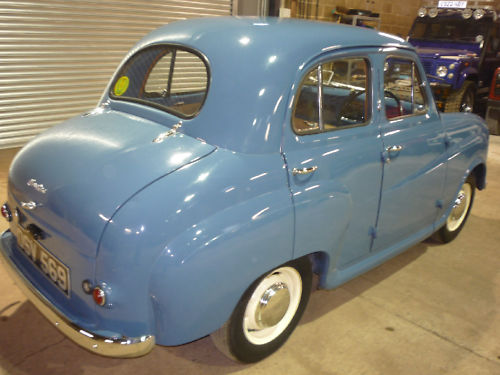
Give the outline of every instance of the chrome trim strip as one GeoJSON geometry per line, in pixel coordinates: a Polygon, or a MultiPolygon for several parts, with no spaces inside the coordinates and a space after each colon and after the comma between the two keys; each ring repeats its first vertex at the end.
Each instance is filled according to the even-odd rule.
{"type": "Polygon", "coordinates": [[[323,114],[323,82],[322,65],[318,65],[317,71],[318,83],[318,115],[319,129],[322,133],[324,131],[323,114]]]}
{"type": "Polygon", "coordinates": [[[43,184],[39,184],[36,179],[31,179],[27,182],[27,186],[33,187],[35,190],[43,194],[47,193],[47,189],[45,188],[43,184]]]}
{"type": "Polygon", "coordinates": [[[8,236],[13,236],[9,229],[1,234],[0,251],[0,260],[2,260],[8,273],[15,283],[41,313],[67,337],[80,346],[94,353],[104,356],[125,358],[129,358],[142,356],[150,352],[155,345],[155,336],[151,335],[146,335],[134,338],[128,337],[114,338],[101,336],[83,329],[70,321],[47,300],[24,276],[17,267],[7,255],[3,249],[3,240],[8,236]]]}

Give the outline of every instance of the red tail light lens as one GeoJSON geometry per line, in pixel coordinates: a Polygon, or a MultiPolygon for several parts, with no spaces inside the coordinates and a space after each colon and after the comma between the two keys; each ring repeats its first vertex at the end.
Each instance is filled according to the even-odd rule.
{"type": "Polygon", "coordinates": [[[7,204],[4,204],[1,208],[1,213],[4,218],[9,222],[12,221],[12,215],[10,210],[7,204]]]}
{"type": "Polygon", "coordinates": [[[92,295],[93,295],[94,302],[100,306],[104,306],[106,302],[106,296],[104,291],[98,286],[96,286],[93,291],[92,295]]]}

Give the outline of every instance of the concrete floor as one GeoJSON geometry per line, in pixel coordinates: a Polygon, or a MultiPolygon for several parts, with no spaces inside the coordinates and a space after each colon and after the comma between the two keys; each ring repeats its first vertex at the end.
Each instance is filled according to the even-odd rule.
{"type": "MultiPolygon", "coordinates": [[[[450,244],[440,245],[427,241],[417,245],[387,263],[333,291],[319,291],[313,294],[303,319],[285,346],[270,358],[253,365],[242,365],[231,362],[218,352],[208,337],[180,347],[157,347],[146,357],[135,359],[107,359],[87,352],[66,339],[37,312],[0,268],[0,374],[121,374],[288,374],[309,374],[424,375],[447,374],[460,375],[500,374],[500,136],[491,136],[488,164],[488,188],[478,194],[469,220],[460,236],[450,244]]],[[[0,151],[0,197],[5,197],[7,167],[15,151],[0,151]]],[[[1,220],[1,229],[8,226],[1,220]]]]}

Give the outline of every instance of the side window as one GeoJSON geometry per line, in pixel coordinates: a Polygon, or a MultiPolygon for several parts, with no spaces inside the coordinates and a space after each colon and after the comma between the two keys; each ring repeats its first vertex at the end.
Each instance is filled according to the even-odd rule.
{"type": "Polygon", "coordinates": [[[294,131],[298,134],[309,134],[368,124],[370,116],[370,104],[368,92],[369,82],[368,76],[369,66],[367,59],[361,58],[346,58],[329,61],[312,69],[307,73],[300,86],[294,108],[292,123],[294,131]]]}
{"type": "Polygon", "coordinates": [[[426,100],[422,86],[422,81],[414,61],[408,59],[396,57],[391,57],[386,60],[384,67],[384,97],[386,116],[389,119],[412,115],[426,114],[427,110],[426,100]]]}

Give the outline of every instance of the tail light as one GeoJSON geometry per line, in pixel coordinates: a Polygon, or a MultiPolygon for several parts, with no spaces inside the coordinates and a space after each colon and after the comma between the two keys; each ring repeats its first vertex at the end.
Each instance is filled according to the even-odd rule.
{"type": "Polygon", "coordinates": [[[97,286],[93,289],[93,293],[92,293],[95,303],[100,306],[104,306],[106,303],[106,295],[103,289],[100,288],[102,287],[97,286]]]}
{"type": "Polygon", "coordinates": [[[1,213],[4,218],[9,222],[12,221],[12,215],[9,206],[5,203],[1,208],[1,213]]]}

